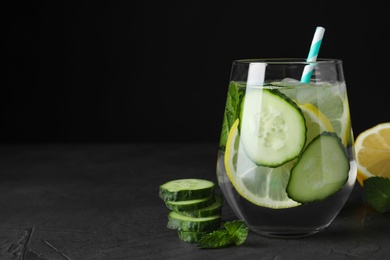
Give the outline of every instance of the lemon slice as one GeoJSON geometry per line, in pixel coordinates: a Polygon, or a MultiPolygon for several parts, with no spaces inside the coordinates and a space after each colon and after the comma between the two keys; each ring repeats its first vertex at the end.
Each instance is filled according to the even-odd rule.
{"type": "Polygon", "coordinates": [[[321,110],[327,117],[331,123],[333,127],[335,132],[339,135],[342,140],[343,145],[346,146],[348,145],[351,134],[350,121],[350,117],[349,106],[347,97],[343,98],[338,95],[335,94],[327,96],[329,97],[319,104],[321,110]]]}
{"type": "Polygon", "coordinates": [[[226,146],[224,161],[228,178],[241,196],[256,205],[277,209],[294,207],[300,205],[299,203],[290,199],[287,195],[286,188],[289,178],[290,170],[294,162],[292,161],[276,168],[258,166],[248,158],[241,144],[238,129],[239,119],[237,119],[230,129],[226,146]]]}
{"type": "Polygon", "coordinates": [[[334,131],[333,127],[331,123],[326,116],[317,109],[314,105],[310,103],[307,103],[303,105],[299,105],[299,106],[304,114],[305,119],[306,121],[307,131],[306,135],[307,141],[306,139],[306,144],[310,143],[313,139],[313,138],[317,136],[324,131],[332,132],[334,131]]]}
{"type": "Polygon", "coordinates": [[[375,176],[385,177],[390,178],[390,122],[385,122],[387,123],[382,123],[368,129],[359,134],[355,142],[354,146],[356,154],[357,168],[358,168],[357,175],[357,179],[362,187],[365,179],[375,176]]]}
{"type": "Polygon", "coordinates": [[[350,124],[350,113],[348,99],[346,92],[346,88],[344,83],[334,85],[330,84],[326,84],[315,86],[307,86],[298,90],[296,94],[296,100],[301,104],[309,103],[313,104],[316,108],[322,112],[331,124],[334,130],[341,139],[344,146],[350,145],[350,139],[352,134],[350,124]]]}

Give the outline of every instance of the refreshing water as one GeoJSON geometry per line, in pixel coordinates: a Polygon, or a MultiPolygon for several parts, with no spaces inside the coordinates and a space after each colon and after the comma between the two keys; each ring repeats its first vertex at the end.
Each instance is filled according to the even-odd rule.
{"type": "MultiPolygon", "coordinates": [[[[329,225],[337,215],[347,200],[354,186],[356,175],[356,165],[355,161],[350,161],[349,179],[342,189],[334,195],[323,201],[301,205],[295,207],[282,209],[274,209],[256,205],[243,198],[236,190],[227,176],[224,161],[224,152],[220,151],[218,155],[217,164],[217,176],[218,182],[226,200],[235,213],[240,219],[245,220],[252,231],[266,236],[273,237],[287,238],[294,237],[304,237],[320,231],[329,225]]],[[[350,147],[349,153],[353,153],[350,147]]]]}
{"type": "Polygon", "coordinates": [[[344,205],[352,190],[356,179],[356,167],[351,124],[345,82],[341,81],[334,81],[303,84],[295,80],[287,79],[267,81],[260,86],[247,86],[245,82],[230,82],[217,161],[217,178],[225,199],[238,217],[246,222],[251,230],[257,233],[272,237],[302,237],[316,233],[324,229],[332,222],[344,205]],[[277,103],[285,101],[304,115],[306,127],[301,149],[292,156],[287,155],[284,160],[285,153],[291,153],[287,146],[292,146],[301,141],[288,139],[285,135],[301,129],[299,123],[291,122],[298,112],[283,108],[279,111],[265,111],[268,107],[262,105],[268,102],[264,89],[277,91],[277,103]],[[317,148],[308,148],[325,132],[337,137],[345,164],[333,165],[341,155],[333,152],[326,141],[318,141],[317,148]],[[302,187],[302,195],[307,201],[295,201],[286,189],[288,185],[295,186],[295,191],[302,187]],[[343,172],[345,179],[339,180],[337,174],[338,168],[347,169],[343,172]],[[323,192],[328,192],[324,198],[309,198],[323,192]],[[316,183],[311,191],[305,193],[304,189],[312,183],[316,183]],[[330,192],[332,185],[337,182],[343,183],[335,190],[330,192]],[[303,177],[300,171],[308,171],[307,178],[303,177]],[[272,129],[263,137],[264,128],[272,129]],[[292,173],[300,177],[292,181],[292,173]],[[274,153],[267,147],[271,147],[277,152],[274,153]],[[268,127],[272,123],[276,127],[268,127]],[[313,169],[313,175],[308,169],[313,169]],[[277,164],[280,156],[281,163],[277,164]],[[270,116],[273,121],[268,121],[270,116]],[[318,193],[314,192],[318,188],[318,193]]]}

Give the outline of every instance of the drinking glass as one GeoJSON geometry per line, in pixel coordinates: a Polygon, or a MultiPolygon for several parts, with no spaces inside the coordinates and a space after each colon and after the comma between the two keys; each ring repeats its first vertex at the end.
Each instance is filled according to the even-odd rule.
{"type": "Polygon", "coordinates": [[[344,77],[342,60],[334,59],[318,59],[314,62],[308,62],[304,59],[296,58],[250,59],[233,61],[228,88],[217,160],[217,178],[224,197],[238,218],[245,221],[251,231],[268,237],[287,238],[305,237],[316,233],[329,226],[345,204],[355,184],[357,170],[353,145],[354,139],[350,117],[347,91],[344,77]],[[302,82],[305,67],[311,69],[310,82],[302,82]]]}

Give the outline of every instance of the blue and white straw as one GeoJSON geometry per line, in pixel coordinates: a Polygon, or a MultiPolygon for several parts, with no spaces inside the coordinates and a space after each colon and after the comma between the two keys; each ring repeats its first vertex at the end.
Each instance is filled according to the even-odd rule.
{"type": "MultiPolygon", "coordinates": [[[[323,27],[317,27],[313,38],[309,53],[306,61],[309,62],[314,62],[318,59],[317,58],[322,41],[325,30],[323,27]]],[[[302,74],[301,81],[301,82],[305,83],[309,83],[311,78],[312,72],[315,66],[316,65],[311,64],[310,65],[306,65],[302,74]]]]}

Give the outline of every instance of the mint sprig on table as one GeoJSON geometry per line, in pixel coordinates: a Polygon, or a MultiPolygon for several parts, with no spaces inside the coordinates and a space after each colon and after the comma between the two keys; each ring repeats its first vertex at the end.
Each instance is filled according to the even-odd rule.
{"type": "Polygon", "coordinates": [[[366,202],[376,210],[381,213],[390,212],[390,179],[382,177],[377,176],[368,178],[364,181],[363,190],[363,197],[366,202]]]}
{"type": "Polygon", "coordinates": [[[230,222],[226,222],[224,225],[225,229],[217,230],[202,236],[198,243],[197,247],[206,248],[219,248],[234,245],[238,246],[245,242],[248,234],[248,228],[244,221],[239,220],[235,220],[230,222]]]}

